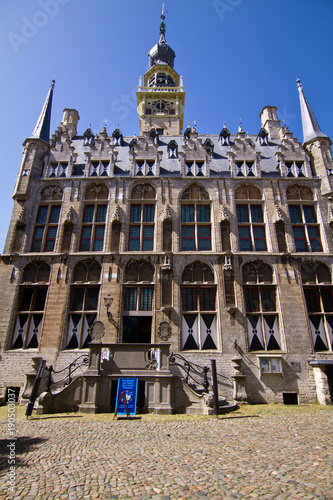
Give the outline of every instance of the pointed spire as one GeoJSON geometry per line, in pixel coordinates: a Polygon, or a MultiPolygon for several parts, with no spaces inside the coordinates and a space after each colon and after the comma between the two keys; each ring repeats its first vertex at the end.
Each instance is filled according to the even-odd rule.
{"type": "Polygon", "coordinates": [[[166,41],[165,38],[166,27],[164,22],[165,18],[164,11],[164,2],[162,5],[162,6],[161,24],[160,25],[160,42],[164,42],[166,41]]]}
{"type": "Polygon", "coordinates": [[[316,119],[308,102],[304,94],[301,82],[298,78],[297,80],[297,84],[299,92],[300,103],[302,123],[303,133],[303,144],[304,144],[313,139],[320,137],[328,137],[322,133],[316,119]]]}
{"type": "Polygon", "coordinates": [[[39,117],[32,135],[29,139],[38,139],[43,141],[49,145],[50,124],[51,114],[52,101],[54,84],[56,83],[53,79],[48,93],[43,107],[41,113],[39,117]]]}

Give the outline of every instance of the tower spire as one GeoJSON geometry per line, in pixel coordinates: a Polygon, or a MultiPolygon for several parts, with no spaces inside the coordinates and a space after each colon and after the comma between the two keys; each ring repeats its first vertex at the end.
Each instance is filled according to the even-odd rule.
{"type": "Polygon", "coordinates": [[[165,18],[164,11],[164,4],[163,2],[162,7],[161,21],[160,28],[160,38],[159,42],[166,42],[165,37],[166,27],[164,22],[165,18]]]}
{"type": "Polygon", "coordinates": [[[299,92],[300,103],[302,123],[303,133],[303,144],[304,144],[311,140],[316,138],[323,137],[327,138],[327,136],[322,133],[317,121],[311,108],[304,94],[302,86],[300,79],[297,79],[297,84],[299,92]]]}
{"type": "Polygon", "coordinates": [[[43,141],[48,144],[49,144],[50,123],[53,92],[53,89],[55,84],[55,80],[52,80],[52,82],[41,112],[36,124],[35,128],[30,138],[31,139],[38,139],[43,141]]]}

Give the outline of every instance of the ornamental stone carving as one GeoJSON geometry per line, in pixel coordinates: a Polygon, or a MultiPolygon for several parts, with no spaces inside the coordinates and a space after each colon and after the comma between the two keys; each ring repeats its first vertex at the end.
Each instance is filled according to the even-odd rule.
{"type": "Polygon", "coordinates": [[[163,222],[170,221],[168,222],[172,222],[172,218],[170,206],[171,205],[167,204],[164,211],[163,218],[163,222]]]}
{"type": "Polygon", "coordinates": [[[168,322],[166,321],[164,321],[160,323],[158,330],[158,337],[163,341],[167,341],[171,337],[172,331],[170,326],[168,322]]]}
{"type": "Polygon", "coordinates": [[[230,221],[230,219],[228,213],[227,208],[225,204],[223,204],[221,209],[220,222],[223,223],[229,223],[230,221]]]}

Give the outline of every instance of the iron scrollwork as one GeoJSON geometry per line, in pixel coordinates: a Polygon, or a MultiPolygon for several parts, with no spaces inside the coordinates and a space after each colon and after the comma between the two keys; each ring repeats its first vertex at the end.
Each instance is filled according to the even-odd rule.
{"type": "Polygon", "coordinates": [[[184,381],[190,388],[197,391],[200,384],[203,388],[203,391],[207,393],[209,392],[209,386],[208,373],[210,368],[206,366],[203,367],[187,360],[181,355],[177,354],[171,353],[169,360],[171,365],[178,366],[185,374],[184,381]]]}

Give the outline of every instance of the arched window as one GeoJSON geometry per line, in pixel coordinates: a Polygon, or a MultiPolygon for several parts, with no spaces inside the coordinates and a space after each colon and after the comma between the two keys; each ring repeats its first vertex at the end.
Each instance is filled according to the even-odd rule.
{"type": "Polygon", "coordinates": [[[217,329],[216,296],[216,288],[213,271],[209,266],[199,261],[195,261],[184,269],[182,277],[181,293],[182,305],[182,326],[183,350],[204,350],[217,349],[217,329]]]}
{"type": "Polygon", "coordinates": [[[151,338],[152,316],[154,287],[153,281],[154,275],[154,266],[148,261],[130,261],[127,265],[124,272],[123,323],[123,343],[151,343],[151,338]]]}
{"type": "Polygon", "coordinates": [[[308,312],[314,348],[315,351],[333,351],[333,289],[330,270],[325,264],[316,262],[307,262],[302,265],[301,272],[304,294],[308,312]]]}
{"type": "Polygon", "coordinates": [[[50,268],[45,262],[32,262],[26,266],[23,272],[22,280],[20,286],[18,304],[14,331],[11,348],[13,349],[38,348],[42,326],[50,272],[50,268]]]}
{"type": "Polygon", "coordinates": [[[152,251],[154,248],[154,230],[155,208],[155,198],[156,194],[154,188],[148,184],[138,184],[132,188],[131,194],[130,217],[128,249],[130,251],[152,251]]]}
{"type": "Polygon", "coordinates": [[[90,184],[85,191],[85,201],[80,242],[80,251],[103,251],[104,244],[105,226],[107,209],[108,191],[107,187],[103,184],[90,184]]]}
{"type": "Polygon", "coordinates": [[[96,319],[99,301],[101,267],[96,261],[81,261],[74,267],[70,295],[69,316],[66,346],[67,349],[87,348],[92,339],[90,334],[92,326],[96,319]]]}
{"type": "Polygon", "coordinates": [[[185,190],[181,199],[181,251],[209,251],[212,249],[211,238],[211,207],[207,191],[203,188],[195,184],[193,184],[185,190]]]}
{"type": "Polygon", "coordinates": [[[267,251],[266,237],[265,232],[265,226],[263,214],[263,205],[261,192],[257,187],[250,185],[246,186],[241,186],[235,191],[237,220],[238,224],[239,241],[240,251],[267,251]]]}
{"type": "Polygon", "coordinates": [[[279,318],[277,310],[277,306],[276,287],[273,283],[273,277],[272,268],[267,264],[259,262],[254,263],[252,262],[244,265],[242,269],[244,298],[247,318],[249,343],[249,350],[281,350],[281,342],[279,328],[279,318]]]}
{"type": "Polygon", "coordinates": [[[58,186],[46,186],[41,193],[41,198],[42,202],[39,206],[35,223],[31,249],[32,252],[53,252],[55,247],[56,239],[61,208],[61,202],[63,194],[62,189],[58,186]]]}
{"type": "Polygon", "coordinates": [[[317,217],[315,207],[313,201],[313,195],[311,191],[308,187],[294,185],[287,188],[287,196],[289,211],[294,237],[296,252],[322,252],[322,247],[321,243],[319,225],[317,221],[317,217]]]}

